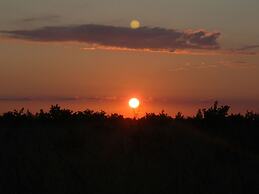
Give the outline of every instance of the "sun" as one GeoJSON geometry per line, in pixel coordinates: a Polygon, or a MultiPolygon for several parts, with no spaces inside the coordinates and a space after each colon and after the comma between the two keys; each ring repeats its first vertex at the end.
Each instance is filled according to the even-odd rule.
{"type": "Polygon", "coordinates": [[[138,108],[140,104],[140,101],[136,98],[131,98],[128,103],[131,108],[134,109],[138,108]]]}
{"type": "Polygon", "coordinates": [[[132,20],[130,24],[130,27],[133,29],[138,29],[140,26],[140,22],[137,20],[132,20]]]}

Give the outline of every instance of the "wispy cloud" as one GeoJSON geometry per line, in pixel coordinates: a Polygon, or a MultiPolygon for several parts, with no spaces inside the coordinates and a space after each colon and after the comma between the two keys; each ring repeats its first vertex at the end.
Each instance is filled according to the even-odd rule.
{"type": "Polygon", "coordinates": [[[52,21],[56,21],[61,17],[57,15],[41,15],[43,16],[39,16],[29,17],[23,18],[17,21],[21,22],[28,23],[43,21],[49,21],[47,22],[52,21]]]}
{"type": "Polygon", "coordinates": [[[257,66],[257,65],[253,63],[249,63],[245,61],[233,60],[235,61],[227,60],[222,60],[218,62],[218,65],[222,67],[231,68],[233,68],[237,69],[237,68],[241,69],[256,68],[257,66]]]}
{"type": "Polygon", "coordinates": [[[203,56],[201,55],[212,56],[238,56],[236,55],[245,56],[250,56],[259,55],[259,52],[255,51],[246,50],[232,49],[211,49],[207,50],[203,49],[187,49],[181,50],[183,49],[178,49],[174,51],[174,54],[183,55],[198,55],[203,56]]]}
{"type": "Polygon", "coordinates": [[[253,49],[255,49],[259,48],[259,44],[255,44],[257,45],[250,45],[242,47],[236,50],[241,51],[245,51],[253,49]]]}
{"type": "Polygon", "coordinates": [[[91,45],[91,48],[125,49],[134,50],[155,51],[174,52],[178,49],[194,49],[211,50],[218,49],[220,46],[217,40],[221,34],[220,32],[210,32],[203,30],[195,30],[181,31],[172,29],[144,27],[135,30],[130,28],[124,27],[89,24],[84,25],[72,26],[62,26],[46,27],[30,30],[25,30],[3,31],[2,32],[13,38],[33,41],[50,42],[57,42],[74,41],[91,45]]]}
{"type": "Polygon", "coordinates": [[[62,102],[71,101],[91,101],[95,102],[102,101],[115,101],[119,99],[118,97],[114,96],[98,96],[88,97],[70,96],[44,96],[40,97],[34,96],[30,97],[26,96],[0,96],[0,102],[9,101],[19,102],[24,101],[24,102],[41,101],[58,101],[62,102]]]}

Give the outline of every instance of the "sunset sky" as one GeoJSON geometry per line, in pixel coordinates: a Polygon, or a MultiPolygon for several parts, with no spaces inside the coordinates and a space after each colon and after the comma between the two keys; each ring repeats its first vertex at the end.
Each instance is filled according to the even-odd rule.
{"type": "Polygon", "coordinates": [[[219,0],[215,1],[203,0],[75,0],[0,0],[0,112],[23,106],[36,110],[48,106],[52,103],[58,103],[76,110],[81,110],[88,106],[97,110],[103,109],[108,112],[118,112],[124,115],[128,114],[127,100],[131,97],[139,97],[142,102],[142,112],[152,111],[156,112],[163,109],[171,114],[181,110],[188,115],[195,113],[196,108],[206,106],[214,100],[230,104],[235,112],[249,110],[259,111],[259,31],[258,18],[259,0],[219,0]],[[137,20],[141,24],[140,28],[134,29],[130,28],[131,20],[137,20]]]}

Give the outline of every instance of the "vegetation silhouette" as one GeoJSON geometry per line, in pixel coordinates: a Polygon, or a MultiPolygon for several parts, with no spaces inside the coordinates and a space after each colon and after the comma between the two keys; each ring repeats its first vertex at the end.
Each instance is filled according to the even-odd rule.
{"type": "Polygon", "coordinates": [[[7,112],[0,116],[0,173],[0,193],[89,193],[93,194],[112,193],[123,193],[127,194],[138,193],[207,193],[236,193],[259,193],[259,115],[251,111],[244,114],[229,114],[230,107],[226,105],[220,106],[216,101],[213,106],[198,110],[196,115],[192,117],[186,117],[180,112],[172,117],[163,111],[159,114],[149,113],[138,119],[125,118],[118,114],[107,114],[103,111],[88,110],[76,112],[62,108],[58,105],[52,105],[47,113],[42,110],[34,114],[24,109],[7,112]]]}

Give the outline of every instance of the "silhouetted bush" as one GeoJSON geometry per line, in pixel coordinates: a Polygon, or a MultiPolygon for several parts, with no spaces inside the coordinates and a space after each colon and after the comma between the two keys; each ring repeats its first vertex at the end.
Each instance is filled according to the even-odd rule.
{"type": "Polygon", "coordinates": [[[125,118],[117,113],[108,115],[103,111],[97,111],[89,110],[74,112],[68,109],[64,109],[57,105],[51,106],[49,111],[45,112],[41,110],[37,113],[33,114],[23,109],[7,112],[0,116],[0,193],[89,193],[93,194],[112,193],[138,194],[153,193],[190,193],[213,194],[222,193],[249,194],[258,193],[259,177],[258,157],[259,147],[259,115],[253,112],[248,112],[244,115],[240,114],[229,114],[229,106],[219,106],[216,101],[213,106],[206,109],[200,109],[194,117],[185,117],[180,111],[174,118],[163,111],[159,114],[149,113],[140,118],[125,118]]]}
{"type": "Polygon", "coordinates": [[[208,109],[203,109],[203,116],[202,116],[205,120],[214,121],[221,121],[225,119],[228,115],[228,112],[230,108],[231,107],[226,105],[224,106],[218,107],[218,102],[216,101],[213,106],[208,109]]]}
{"type": "Polygon", "coordinates": [[[175,116],[175,120],[184,120],[184,115],[180,112],[178,112],[175,116]]]}

